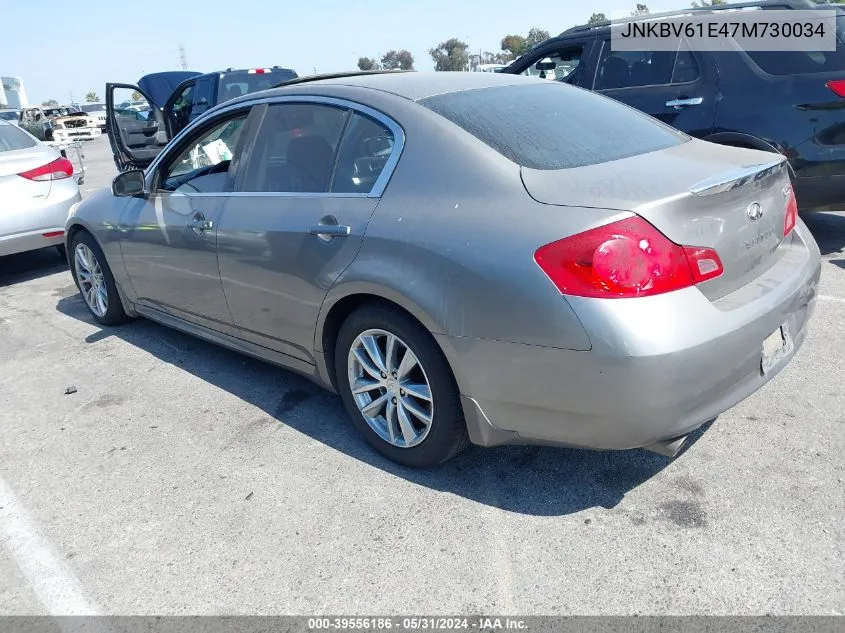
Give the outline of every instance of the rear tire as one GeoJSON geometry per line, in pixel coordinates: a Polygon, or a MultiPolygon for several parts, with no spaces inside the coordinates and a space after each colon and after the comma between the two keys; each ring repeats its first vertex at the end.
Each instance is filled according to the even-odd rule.
{"type": "Polygon", "coordinates": [[[72,275],[90,312],[96,321],[103,325],[117,325],[127,320],[113,276],[103,253],[93,236],[85,231],[81,231],[74,236],[72,243],[72,256],[70,264],[72,275]]]}
{"type": "Polygon", "coordinates": [[[443,463],[460,452],[469,442],[458,390],[451,369],[432,336],[408,315],[397,309],[383,305],[373,304],[361,307],[350,315],[340,329],[335,346],[335,372],[337,385],[346,409],[355,427],[376,450],[393,461],[408,467],[430,467],[443,463]]]}

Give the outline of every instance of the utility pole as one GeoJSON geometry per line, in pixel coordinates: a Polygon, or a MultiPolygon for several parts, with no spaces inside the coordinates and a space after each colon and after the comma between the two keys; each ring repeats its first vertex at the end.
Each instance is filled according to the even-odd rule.
{"type": "Polygon", "coordinates": [[[187,70],[188,66],[186,53],[184,45],[179,45],[179,51],[180,61],[182,70],[187,70]]]}

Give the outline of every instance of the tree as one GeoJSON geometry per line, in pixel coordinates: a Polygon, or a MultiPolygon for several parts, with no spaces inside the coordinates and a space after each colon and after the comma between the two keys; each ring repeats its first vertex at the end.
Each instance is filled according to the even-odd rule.
{"type": "Polygon", "coordinates": [[[87,103],[95,103],[100,101],[100,99],[98,95],[94,91],[90,91],[85,95],[85,99],[87,103]]]}
{"type": "Polygon", "coordinates": [[[45,101],[40,105],[47,107],[58,107],[59,103],[55,99],[51,99],[46,101],[45,101]]]}
{"type": "Polygon", "coordinates": [[[403,49],[399,51],[391,50],[383,55],[381,61],[381,67],[385,69],[394,70],[413,70],[414,60],[413,55],[408,51],[403,49]]]}
{"type": "Polygon", "coordinates": [[[608,21],[606,16],[602,11],[597,13],[593,13],[589,19],[587,24],[593,24],[608,21]]]}
{"type": "Polygon", "coordinates": [[[430,49],[429,52],[435,64],[435,71],[463,71],[467,69],[469,61],[469,56],[467,51],[468,45],[464,42],[455,38],[451,38],[441,43],[435,48],[430,49]]]}
{"type": "Polygon", "coordinates": [[[525,40],[523,53],[540,43],[550,38],[550,36],[548,31],[536,27],[529,30],[529,32],[525,40]]]}
{"type": "Polygon", "coordinates": [[[131,95],[131,100],[134,101],[143,101],[144,99],[143,95],[141,93],[137,91],[133,91],[131,95]]]}
{"type": "Polygon", "coordinates": [[[517,57],[523,53],[526,41],[525,38],[519,35],[506,35],[501,42],[501,49],[508,55],[510,60],[517,57]]]}
{"type": "Polygon", "coordinates": [[[637,3],[635,10],[630,14],[635,17],[638,16],[647,15],[650,13],[649,9],[646,4],[637,3]]]}
{"type": "Polygon", "coordinates": [[[360,57],[358,61],[358,67],[360,71],[378,70],[379,68],[378,64],[375,59],[366,57],[360,57]]]}

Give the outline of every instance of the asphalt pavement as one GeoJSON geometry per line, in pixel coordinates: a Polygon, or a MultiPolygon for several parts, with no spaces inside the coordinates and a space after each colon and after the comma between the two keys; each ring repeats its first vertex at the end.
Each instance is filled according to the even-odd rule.
{"type": "MultiPolygon", "coordinates": [[[[690,448],[674,461],[645,451],[597,452],[535,447],[473,448],[438,470],[414,471],[395,466],[367,447],[346,418],[339,400],[296,375],[140,319],[117,328],[101,328],[89,316],[67,270],[53,250],[0,258],[0,614],[85,613],[130,614],[824,614],[845,614],[845,212],[805,216],[824,253],[821,293],[806,344],[791,363],[767,386],[699,432],[690,448]]],[[[106,138],[86,144],[86,192],[109,183],[114,171],[106,138]]]]}

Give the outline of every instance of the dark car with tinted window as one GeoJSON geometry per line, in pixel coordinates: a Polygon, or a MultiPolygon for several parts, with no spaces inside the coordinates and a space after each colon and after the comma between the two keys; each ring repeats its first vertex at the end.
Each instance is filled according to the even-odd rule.
{"type": "MultiPolygon", "coordinates": [[[[711,7],[707,10],[743,10],[832,9],[837,12],[836,50],[824,52],[806,51],[746,51],[739,48],[729,51],[699,51],[683,45],[679,50],[638,52],[611,50],[611,24],[607,22],[575,27],[538,45],[502,72],[538,76],[594,90],[643,111],[692,136],[717,143],[780,153],[786,157],[802,211],[845,207],[845,10],[798,0],[765,0],[711,7]]],[[[635,20],[682,21],[696,11],[690,10],[647,16],[635,20]]]]}
{"type": "Polygon", "coordinates": [[[112,134],[110,139],[116,164],[120,170],[136,167],[146,167],[171,138],[212,107],[238,97],[269,89],[299,76],[294,70],[277,66],[267,68],[235,69],[202,74],[190,71],[175,71],[150,74],[138,80],[137,85],[114,83],[106,83],[106,104],[108,128],[121,136],[122,143],[118,143],[112,134]],[[162,117],[149,116],[147,107],[157,109],[162,117]],[[131,148],[134,159],[121,150],[121,146],[131,148]],[[127,108],[121,106],[128,103],[139,103],[143,105],[127,108]]]}

